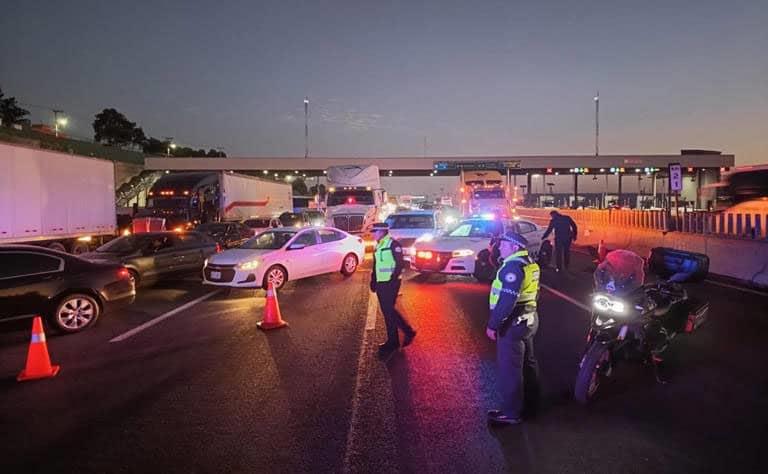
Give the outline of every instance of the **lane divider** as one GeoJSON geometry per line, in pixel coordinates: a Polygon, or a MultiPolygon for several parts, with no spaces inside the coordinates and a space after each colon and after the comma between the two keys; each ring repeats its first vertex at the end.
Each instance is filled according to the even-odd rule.
{"type": "Polygon", "coordinates": [[[120,342],[125,340],[171,317],[204,301],[217,294],[221,290],[215,290],[187,303],[146,322],[137,327],[115,337],[108,341],[111,343],[120,342]]]}
{"type": "Polygon", "coordinates": [[[562,299],[571,303],[587,312],[591,312],[591,308],[587,305],[562,292],[543,284],[539,285],[545,289],[549,292],[562,299]]]}

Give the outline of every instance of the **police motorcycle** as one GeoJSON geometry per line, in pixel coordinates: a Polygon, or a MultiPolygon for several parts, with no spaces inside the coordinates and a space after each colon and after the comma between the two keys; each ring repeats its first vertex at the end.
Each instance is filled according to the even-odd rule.
{"type": "Polygon", "coordinates": [[[683,287],[682,282],[702,280],[708,272],[709,261],[706,255],[665,248],[653,248],[648,259],[649,270],[659,278],[656,282],[645,284],[613,274],[610,266],[599,267],[595,274],[595,291],[592,295],[592,311],[591,322],[587,337],[587,345],[580,363],[574,390],[575,399],[584,404],[594,399],[600,387],[612,376],[620,361],[638,361],[653,368],[657,382],[666,383],[660,376],[659,365],[662,361],[661,354],[666,350],[677,335],[694,332],[705,320],[709,304],[691,298],[683,287]]]}

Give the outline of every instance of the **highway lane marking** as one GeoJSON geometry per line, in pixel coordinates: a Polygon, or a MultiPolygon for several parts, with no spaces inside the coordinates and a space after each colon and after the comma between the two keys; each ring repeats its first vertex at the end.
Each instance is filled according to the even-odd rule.
{"type": "Polygon", "coordinates": [[[359,350],[358,360],[355,384],[353,394],[349,429],[347,433],[344,458],[342,468],[342,472],[347,473],[352,472],[351,457],[354,451],[355,441],[355,434],[360,423],[360,418],[359,409],[362,396],[363,376],[368,373],[366,369],[367,365],[369,341],[369,335],[373,334],[375,327],[378,310],[378,306],[376,296],[374,292],[370,292],[367,307],[366,322],[359,350]]]}
{"type": "Polygon", "coordinates": [[[768,293],[762,292],[748,288],[745,288],[734,285],[719,282],[707,279],[704,280],[704,281],[713,285],[719,286],[757,295],[767,297],[768,293]]]}
{"type": "Polygon", "coordinates": [[[375,329],[378,306],[375,296],[375,293],[371,292],[369,298],[367,308],[367,314],[366,318],[365,331],[370,331],[375,329]]]}
{"type": "Polygon", "coordinates": [[[548,286],[541,283],[541,287],[545,289],[551,293],[577,306],[587,312],[591,312],[591,308],[587,305],[577,300],[566,294],[548,286]]]}
{"type": "Polygon", "coordinates": [[[215,290],[200,297],[184,304],[155,318],[144,323],[137,327],[115,337],[110,340],[109,343],[121,342],[163,321],[208,299],[219,292],[221,290],[215,290]]]}

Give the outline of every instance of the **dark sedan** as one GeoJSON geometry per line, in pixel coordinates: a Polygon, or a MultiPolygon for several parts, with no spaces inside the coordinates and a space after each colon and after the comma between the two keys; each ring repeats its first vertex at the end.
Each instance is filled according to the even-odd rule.
{"type": "Polygon", "coordinates": [[[137,285],[153,283],[159,280],[184,274],[200,272],[206,258],[220,250],[220,246],[210,237],[202,233],[196,232],[177,233],[173,232],[150,232],[121,237],[113,240],[90,253],[81,255],[82,258],[95,262],[108,262],[122,264],[127,268],[137,285]]]}
{"type": "Polygon", "coordinates": [[[65,333],[79,332],[92,325],[108,306],[131,303],[135,295],[135,286],[127,269],[120,264],[108,263],[93,263],[72,255],[36,246],[13,245],[0,247],[0,321],[17,320],[42,315],[55,327],[65,333]]]}
{"type": "Polygon", "coordinates": [[[238,247],[247,240],[253,237],[253,232],[250,227],[242,223],[236,222],[214,222],[198,225],[195,231],[203,233],[211,237],[223,248],[233,248],[238,247]]]}

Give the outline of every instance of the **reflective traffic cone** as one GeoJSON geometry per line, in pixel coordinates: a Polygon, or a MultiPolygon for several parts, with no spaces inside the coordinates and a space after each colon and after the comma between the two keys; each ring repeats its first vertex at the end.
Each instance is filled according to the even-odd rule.
{"type": "Polygon", "coordinates": [[[605,259],[607,254],[607,248],[605,245],[603,240],[601,239],[599,243],[598,250],[598,263],[602,263],[605,259]]]}
{"type": "Polygon", "coordinates": [[[40,316],[36,316],[33,321],[32,332],[25,369],[17,376],[17,381],[22,381],[52,377],[56,375],[60,370],[60,366],[51,364],[41,318],[40,316]]]}
{"type": "Polygon", "coordinates": [[[277,297],[277,294],[272,283],[269,283],[266,298],[264,319],[260,322],[257,323],[258,328],[264,330],[275,329],[287,326],[287,322],[282,320],[277,297]]]}

